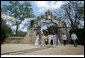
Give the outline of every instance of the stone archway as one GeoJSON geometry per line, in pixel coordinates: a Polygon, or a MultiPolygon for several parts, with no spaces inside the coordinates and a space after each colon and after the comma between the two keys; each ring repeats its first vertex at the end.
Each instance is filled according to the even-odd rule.
{"type": "Polygon", "coordinates": [[[21,43],[28,43],[30,44],[33,43],[33,45],[36,37],[36,33],[39,33],[39,38],[41,34],[40,29],[41,28],[41,24],[47,21],[47,20],[50,20],[51,23],[53,23],[54,25],[58,26],[59,24],[57,24],[59,22],[57,21],[57,23],[54,22],[53,19],[55,19],[55,17],[52,15],[52,12],[51,12],[48,10],[45,14],[44,16],[41,16],[41,18],[38,17],[37,19],[38,19],[38,22],[37,22],[37,31],[36,30],[33,30],[32,29],[27,32],[26,36],[23,39],[21,43]],[[34,31],[33,36],[29,34],[32,33],[32,31],[34,31]],[[31,36],[32,36],[33,39],[31,39],[31,36]],[[33,39],[34,39],[34,40],[33,39]]]}
{"type": "MultiPolygon", "coordinates": [[[[25,40],[22,42],[31,44],[32,43],[33,45],[36,37],[36,33],[39,32],[39,38],[41,34],[40,29],[41,31],[40,27],[41,29],[41,24],[47,22],[45,21],[50,20],[50,22],[54,24],[54,25],[58,27],[57,30],[58,35],[59,35],[61,41],[61,36],[62,34],[64,29],[65,28],[61,28],[59,27],[63,27],[62,24],[63,23],[59,23],[61,22],[53,16],[52,13],[52,11],[50,15],[49,16],[48,12],[45,13],[47,14],[40,17],[42,18],[36,18],[38,19],[37,26],[37,30],[39,31],[33,30],[34,31],[33,35],[33,39],[32,41],[29,35],[30,34],[29,31],[28,31],[26,36],[25,36],[23,40],[25,40]],[[62,29],[63,29],[62,31],[61,29],[62,29]],[[47,18],[46,19],[46,17],[47,17],[47,18]],[[55,22],[55,20],[56,20],[56,21],[55,22]]],[[[67,32],[66,29],[65,32],[67,32]]],[[[31,29],[30,31],[32,31],[31,29]]]]}

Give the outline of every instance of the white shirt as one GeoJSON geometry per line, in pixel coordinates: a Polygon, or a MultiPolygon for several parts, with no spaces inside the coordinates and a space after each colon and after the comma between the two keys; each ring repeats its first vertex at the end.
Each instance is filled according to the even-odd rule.
{"type": "Polygon", "coordinates": [[[39,45],[39,35],[36,36],[35,45],[39,45]]]}
{"type": "Polygon", "coordinates": [[[42,38],[45,39],[45,36],[43,34],[42,38]]]}
{"type": "Polygon", "coordinates": [[[51,39],[54,39],[54,35],[51,35],[51,39]]]}
{"type": "Polygon", "coordinates": [[[62,35],[62,40],[66,40],[67,39],[66,35],[62,35]]]}
{"type": "Polygon", "coordinates": [[[51,39],[51,35],[48,35],[48,39],[50,40],[51,39]]]}
{"type": "Polygon", "coordinates": [[[48,38],[49,40],[54,39],[54,35],[48,35],[48,38]]]}
{"type": "Polygon", "coordinates": [[[71,34],[71,39],[74,40],[78,39],[76,35],[77,34],[71,34]]]}

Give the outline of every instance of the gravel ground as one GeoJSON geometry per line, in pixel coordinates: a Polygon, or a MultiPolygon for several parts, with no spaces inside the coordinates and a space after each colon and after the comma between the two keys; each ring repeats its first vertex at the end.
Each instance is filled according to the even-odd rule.
{"type": "MultiPolygon", "coordinates": [[[[75,47],[73,45],[70,45],[71,44],[64,46],[60,44],[60,45],[57,46],[56,47],[50,47],[50,48],[45,47],[43,48],[43,47],[42,48],[40,46],[35,46],[33,44],[3,44],[3,45],[1,45],[1,54],[4,54],[5,53],[13,52],[13,51],[23,51],[18,53],[14,53],[15,55],[18,55],[19,54],[19,55],[84,55],[84,46],[78,45],[78,47],[75,47]],[[24,51],[23,50],[24,50],[24,51]]],[[[10,53],[11,56],[13,53],[10,53]]]]}

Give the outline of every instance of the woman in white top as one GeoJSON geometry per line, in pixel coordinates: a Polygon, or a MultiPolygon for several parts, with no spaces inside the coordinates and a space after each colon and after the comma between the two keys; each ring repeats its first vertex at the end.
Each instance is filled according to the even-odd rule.
{"type": "Polygon", "coordinates": [[[45,35],[43,34],[42,38],[43,42],[43,46],[45,46],[45,35]]]}
{"type": "Polygon", "coordinates": [[[76,35],[77,34],[72,33],[74,34],[71,34],[71,39],[74,40],[78,39],[76,35]]]}
{"type": "Polygon", "coordinates": [[[55,34],[54,37],[54,48],[57,44],[57,47],[59,43],[60,44],[59,38],[57,34],[55,34]]]}
{"type": "Polygon", "coordinates": [[[36,36],[35,45],[39,45],[39,35],[37,34],[36,36]]]}
{"type": "Polygon", "coordinates": [[[57,34],[56,35],[56,45],[60,44],[59,38],[57,34]]]}
{"type": "Polygon", "coordinates": [[[66,43],[67,37],[63,32],[62,39],[65,47],[66,43]]]}
{"type": "Polygon", "coordinates": [[[51,35],[48,35],[48,39],[50,45],[51,42],[51,35]]]}
{"type": "Polygon", "coordinates": [[[76,35],[75,33],[74,35],[74,31],[71,35],[71,39],[73,42],[75,47],[77,47],[76,40],[78,39],[76,35]]]}

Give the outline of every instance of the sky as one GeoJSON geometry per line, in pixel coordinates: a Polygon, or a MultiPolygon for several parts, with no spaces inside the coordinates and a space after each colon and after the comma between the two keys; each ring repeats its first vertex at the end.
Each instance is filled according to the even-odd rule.
{"type": "MultiPolygon", "coordinates": [[[[69,1],[64,2],[62,1],[29,1],[31,2],[33,11],[36,16],[38,16],[44,14],[49,8],[49,10],[53,10],[59,8],[60,8],[61,5],[69,1]]],[[[10,3],[7,1],[1,1],[1,5],[5,5],[4,4],[8,5],[10,3]]],[[[20,3],[23,3],[23,1],[20,1],[20,3]]]]}
{"type": "MultiPolygon", "coordinates": [[[[51,10],[51,12],[54,12],[52,11],[56,9],[59,10],[59,8],[64,4],[69,2],[67,1],[30,1],[32,6],[33,12],[35,16],[39,16],[45,14],[45,13],[47,10],[51,10]]],[[[24,31],[28,31],[27,30],[26,28],[22,29],[23,24],[27,22],[27,20],[24,20],[20,26],[19,30],[20,29],[24,31]]],[[[4,5],[9,5],[9,2],[7,1],[1,1],[1,6],[4,5]]],[[[46,26],[43,26],[42,29],[46,28],[46,26]]],[[[23,1],[20,1],[20,3],[23,3],[23,1]]],[[[12,27],[13,29],[17,27],[14,27],[16,26],[12,27]]]]}
{"type": "Polygon", "coordinates": [[[33,1],[32,3],[33,7],[32,5],[34,12],[35,15],[36,13],[36,17],[37,16],[44,14],[49,8],[49,10],[53,10],[59,8],[60,8],[60,6],[64,3],[61,1],[33,1]]]}

